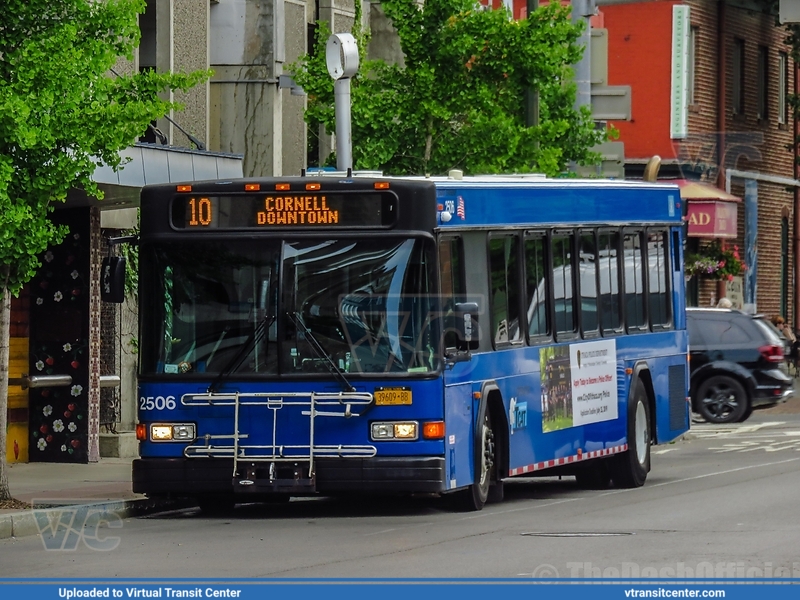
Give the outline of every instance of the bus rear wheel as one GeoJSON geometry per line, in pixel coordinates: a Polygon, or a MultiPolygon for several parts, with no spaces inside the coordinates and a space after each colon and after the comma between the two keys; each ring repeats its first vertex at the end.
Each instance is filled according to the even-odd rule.
{"type": "Polygon", "coordinates": [[[637,381],[628,399],[627,432],[628,450],[611,459],[610,465],[611,477],[617,487],[628,488],[640,487],[645,483],[650,467],[650,450],[651,440],[649,400],[642,380],[637,381]]]}
{"type": "Polygon", "coordinates": [[[456,509],[463,511],[480,511],[489,499],[490,488],[495,478],[494,476],[496,465],[496,449],[490,414],[488,407],[484,407],[483,418],[480,425],[479,436],[476,440],[474,452],[474,481],[467,489],[456,493],[454,497],[456,509]]]}
{"type": "Polygon", "coordinates": [[[198,496],[196,500],[203,515],[210,516],[219,516],[227,514],[233,511],[235,504],[234,494],[206,494],[198,496]]]}

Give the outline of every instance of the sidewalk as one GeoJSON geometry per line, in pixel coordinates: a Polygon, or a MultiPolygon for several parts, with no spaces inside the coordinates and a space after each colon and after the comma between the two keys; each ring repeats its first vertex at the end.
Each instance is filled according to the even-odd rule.
{"type": "MultiPolygon", "coordinates": [[[[122,518],[141,513],[151,503],[144,495],[132,493],[131,474],[132,458],[103,458],[98,463],[82,464],[35,463],[16,463],[8,465],[8,479],[12,497],[35,508],[45,506],[74,505],[98,505],[122,518]]],[[[0,509],[0,539],[40,534],[32,509],[0,509]]]]}

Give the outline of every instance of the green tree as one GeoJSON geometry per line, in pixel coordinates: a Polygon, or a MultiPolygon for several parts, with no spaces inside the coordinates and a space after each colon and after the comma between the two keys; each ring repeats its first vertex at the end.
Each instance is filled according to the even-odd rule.
{"type": "MultiPolygon", "coordinates": [[[[576,43],[583,24],[572,25],[568,9],[555,2],[541,6],[525,20],[514,21],[506,10],[481,10],[473,0],[426,0],[423,6],[412,0],[384,0],[381,5],[398,32],[405,63],[389,64],[382,61],[365,61],[351,83],[353,158],[356,169],[381,169],[392,174],[440,174],[457,167],[469,173],[538,172],[554,175],[564,171],[571,160],[583,165],[597,162],[600,157],[589,149],[608,138],[608,131],[596,130],[588,106],[576,111],[573,106],[576,92],[571,67],[584,51],[576,43]],[[525,127],[524,91],[531,88],[539,91],[540,125],[525,127]]],[[[312,128],[321,122],[331,132],[335,126],[333,82],[326,70],[324,49],[330,30],[320,22],[315,53],[295,64],[295,80],[308,92],[309,101],[306,117],[312,128]]],[[[365,48],[364,37],[355,31],[361,49],[365,48]]]]}
{"type": "Polygon", "coordinates": [[[210,76],[206,71],[187,75],[143,73],[119,77],[111,71],[121,56],[131,60],[139,39],[138,15],[144,12],[145,0],[7,0],[0,15],[0,292],[3,301],[0,310],[0,500],[10,500],[6,463],[10,302],[40,265],[39,257],[48,246],[60,242],[66,232],[52,224],[48,217],[55,204],[63,201],[71,188],[79,188],[100,199],[103,195],[90,177],[101,162],[116,168],[120,166],[119,151],[134,142],[146,129],[149,123],[179,106],[159,99],[159,94],[169,89],[185,90],[210,76]]]}

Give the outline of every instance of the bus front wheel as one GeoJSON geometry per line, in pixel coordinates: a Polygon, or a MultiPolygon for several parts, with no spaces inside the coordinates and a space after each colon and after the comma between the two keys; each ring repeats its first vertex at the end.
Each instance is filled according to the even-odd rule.
{"type": "Polygon", "coordinates": [[[464,511],[478,511],[482,509],[489,497],[490,487],[493,483],[497,456],[494,437],[489,409],[485,404],[483,410],[483,417],[479,422],[480,428],[476,437],[474,449],[474,481],[468,488],[456,493],[454,497],[456,509],[464,511]]]}
{"type": "Polygon", "coordinates": [[[627,431],[628,450],[612,458],[610,466],[612,479],[617,487],[628,488],[640,487],[644,484],[650,468],[650,449],[651,441],[649,401],[644,383],[638,379],[628,400],[627,431]]]}

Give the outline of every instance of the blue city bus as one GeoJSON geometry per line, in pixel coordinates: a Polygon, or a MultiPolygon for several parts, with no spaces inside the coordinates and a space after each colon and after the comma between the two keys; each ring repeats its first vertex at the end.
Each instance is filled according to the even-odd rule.
{"type": "Polygon", "coordinates": [[[284,500],[293,496],[356,494],[440,494],[464,510],[480,510],[486,502],[502,500],[504,481],[514,477],[568,475],[590,488],[643,486],[650,468],[650,446],[671,441],[689,429],[687,343],[682,258],[682,211],[677,187],[663,184],[597,180],[553,180],[536,176],[404,178],[336,173],[327,175],[199,182],[149,186],[142,189],[139,246],[140,349],[138,415],[139,458],[133,462],[133,490],[150,496],[193,497],[205,511],[231,506],[236,502],[284,500]]]}

